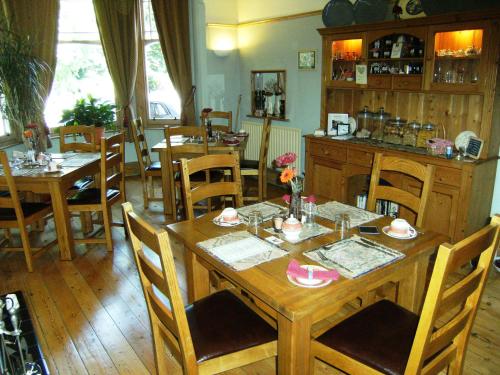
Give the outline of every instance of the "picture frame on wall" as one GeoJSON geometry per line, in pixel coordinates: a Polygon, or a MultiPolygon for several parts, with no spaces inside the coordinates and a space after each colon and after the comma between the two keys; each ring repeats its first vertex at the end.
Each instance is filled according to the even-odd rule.
{"type": "Polygon", "coordinates": [[[305,50],[303,51],[299,51],[298,54],[298,69],[301,70],[314,70],[316,67],[316,51],[314,50],[305,50]]]}

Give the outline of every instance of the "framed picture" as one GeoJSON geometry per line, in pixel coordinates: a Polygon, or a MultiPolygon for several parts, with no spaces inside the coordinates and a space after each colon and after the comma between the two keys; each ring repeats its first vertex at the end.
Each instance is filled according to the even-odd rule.
{"type": "Polygon", "coordinates": [[[298,69],[301,70],[312,70],[316,68],[316,51],[312,50],[307,50],[309,51],[299,51],[298,54],[298,69]]]}

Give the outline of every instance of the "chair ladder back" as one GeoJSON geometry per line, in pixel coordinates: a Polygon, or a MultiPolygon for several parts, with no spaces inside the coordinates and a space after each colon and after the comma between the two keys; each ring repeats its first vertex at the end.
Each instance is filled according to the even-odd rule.
{"type": "Polygon", "coordinates": [[[60,152],[62,153],[70,151],[78,152],[97,152],[97,145],[95,137],[95,127],[92,125],[88,126],[84,125],[77,125],[73,126],[64,126],[60,128],[60,152]],[[89,140],[88,142],[77,141],[77,136],[87,136],[89,140]],[[66,136],[73,136],[73,142],[66,143],[66,136]]]}
{"type": "Polygon", "coordinates": [[[416,225],[422,227],[425,219],[427,203],[431,193],[434,180],[434,174],[435,168],[432,164],[426,166],[414,161],[391,156],[386,156],[381,153],[376,153],[374,159],[370,183],[367,205],[367,209],[375,212],[376,202],[379,199],[391,201],[405,206],[417,214],[416,225]],[[384,186],[379,184],[382,171],[396,172],[408,175],[414,177],[422,182],[422,190],[419,197],[407,191],[391,186],[384,186]]]}
{"type": "Polygon", "coordinates": [[[228,154],[217,154],[207,155],[191,159],[181,159],[181,168],[182,186],[185,200],[186,214],[188,220],[195,219],[193,205],[197,202],[209,198],[221,196],[233,196],[234,198],[236,207],[241,207],[243,204],[239,158],[238,152],[228,154]],[[218,182],[199,185],[193,188],[191,186],[190,175],[204,170],[207,171],[211,169],[231,169],[233,182],[218,182]]]}
{"type": "Polygon", "coordinates": [[[453,374],[461,374],[467,344],[492,261],[500,240],[500,216],[494,216],[490,225],[454,245],[444,244],[440,246],[417,330],[405,374],[415,374],[422,369],[422,373],[438,373],[450,362],[453,374]],[[456,282],[449,286],[451,276],[476,256],[480,256],[476,268],[456,282]],[[423,362],[437,353],[439,353],[435,358],[424,366],[423,362]]]}
{"type": "Polygon", "coordinates": [[[105,202],[108,188],[117,188],[124,197],[125,195],[124,168],[124,133],[120,133],[110,137],[101,139],[101,163],[100,174],[101,202],[105,202]]]}
{"type": "Polygon", "coordinates": [[[151,160],[148,147],[147,141],[145,135],[141,118],[137,118],[136,120],[132,122],[132,126],[130,128],[139,165],[141,176],[145,173],[145,168],[151,165],[151,160]]]}
{"type": "Polygon", "coordinates": [[[158,355],[165,355],[161,340],[166,340],[166,343],[180,362],[189,364],[190,369],[196,365],[196,358],[184,306],[179,287],[175,265],[167,232],[163,229],[158,230],[134,213],[131,203],[127,202],[123,205],[126,226],[130,237],[151,321],[155,350],[155,358],[158,363],[158,355]],[[144,254],[143,244],[156,254],[159,259],[159,267],[144,254]],[[159,295],[155,288],[159,290],[164,296],[159,295]],[[169,301],[163,301],[165,296],[169,301]]]}
{"type": "MultiPolygon", "coordinates": [[[[232,131],[232,111],[226,111],[228,112],[220,111],[213,111],[209,113],[208,114],[207,118],[210,119],[223,119],[227,120],[227,126],[225,125],[214,124],[213,123],[212,128],[216,130],[222,130],[226,131],[229,133],[233,132],[232,131]]],[[[201,115],[202,120],[204,119],[203,115],[202,117],[201,115]]]]}
{"type": "Polygon", "coordinates": [[[267,117],[264,119],[261,137],[261,142],[259,154],[259,169],[262,170],[267,168],[267,160],[269,147],[271,128],[271,118],[267,117]]]}
{"type": "Polygon", "coordinates": [[[6,183],[4,186],[7,186],[9,191],[10,197],[4,197],[0,198],[0,207],[9,208],[13,208],[15,211],[17,219],[20,224],[20,228],[25,229],[24,224],[24,214],[21,205],[18,193],[17,186],[13,177],[10,165],[5,151],[0,151],[0,162],[3,166],[4,176],[6,183]]]}

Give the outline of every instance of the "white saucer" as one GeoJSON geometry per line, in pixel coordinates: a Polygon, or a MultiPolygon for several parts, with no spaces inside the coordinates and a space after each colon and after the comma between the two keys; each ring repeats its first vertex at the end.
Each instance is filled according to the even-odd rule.
{"type": "MultiPolygon", "coordinates": [[[[297,286],[307,288],[318,288],[323,287],[329,285],[333,281],[332,279],[328,280],[311,279],[296,277],[290,275],[286,275],[291,283],[297,286]]],[[[309,269],[324,271],[328,271],[327,269],[321,266],[315,265],[302,265],[299,267],[306,269],[311,268],[309,269]]]]}
{"type": "Polygon", "coordinates": [[[393,233],[390,230],[390,226],[386,226],[382,228],[383,232],[390,237],[398,239],[412,239],[416,237],[417,237],[417,231],[413,228],[411,228],[410,233],[407,235],[401,235],[393,233]]]}
{"type": "Polygon", "coordinates": [[[348,122],[350,126],[350,134],[354,134],[354,133],[357,129],[357,124],[356,120],[352,117],[349,116],[348,121],[348,122]]]}
{"type": "Polygon", "coordinates": [[[44,173],[49,174],[58,173],[62,171],[59,169],[52,169],[50,170],[46,168],[43,171],[44,173]]]}
{"type": "Polygon", "coordinates": [[[238,221],[228,222],[223,221],[221,216],[218,216],[213,219],[213,223],[219,226],[224,227],[231,227],[236,226],[242,223],[241,219],[238,218],[238,221]]]}

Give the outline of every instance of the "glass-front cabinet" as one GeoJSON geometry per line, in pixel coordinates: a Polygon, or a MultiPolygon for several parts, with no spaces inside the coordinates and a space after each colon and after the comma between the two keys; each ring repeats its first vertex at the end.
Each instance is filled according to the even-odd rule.
{"type": "Polygon", "coordinates": [[[325,76],[324,78],[328,85],[333,85],[337,87],[354,87],[357,85],[356,80],[356,67],[365,63],[365,41],[364,34],[360,34],[359,37],[353,38],[352,37],[343,39],[341,35],[339,39],[331,39],[325,40],[326,46],[331,52],[327,67],[324,72],[325,76]]]}
{"type": "Polygon", "coordinates": [[[484,78],[484,56],[488,52],[484,50],[483,43],[487,38],[488,30],[481,25],[475,23],[459,25],[464,27],[445,30],[435,28],[431,29],[430,39],[433,43],[432,48],[433,59],[432,76],[428,76],[430,83],[430,89],[434,90],[455,91],[476,91],[481,89],[484,78]]]}

